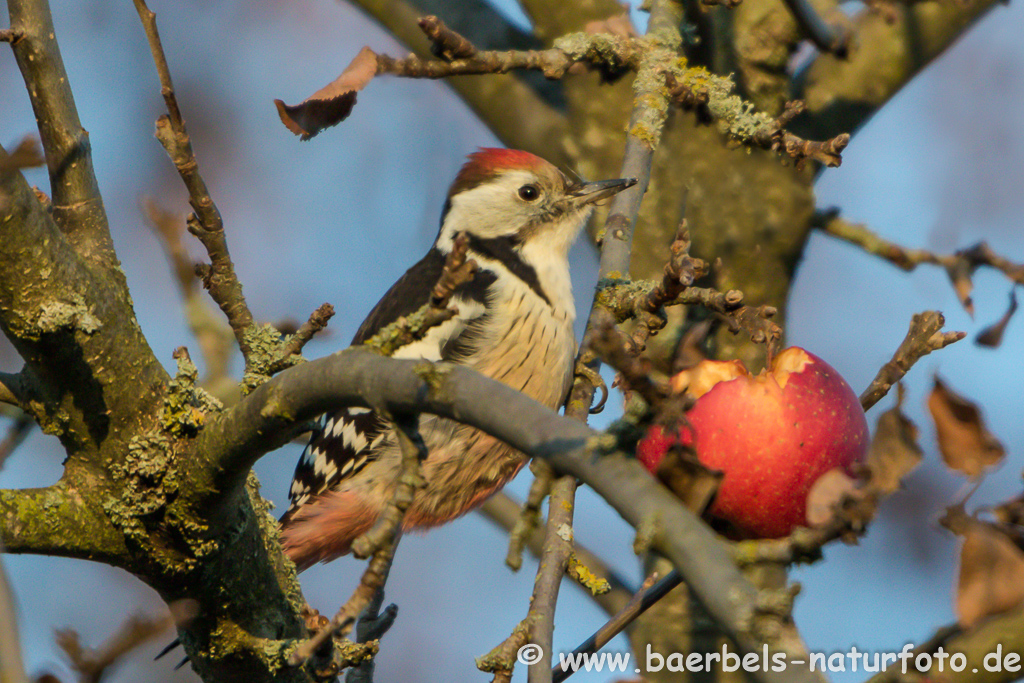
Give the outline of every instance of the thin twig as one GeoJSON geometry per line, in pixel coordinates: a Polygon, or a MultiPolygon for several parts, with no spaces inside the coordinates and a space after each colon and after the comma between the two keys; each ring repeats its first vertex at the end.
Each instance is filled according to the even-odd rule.
{"type": "Polygon", "coordinates": [[[134,649],[164,632],[176,624],[182,624],[195,616],[197,608],[196,602],[185,600],[171,604],[169,613],[159,617],[136,615],[127,619],[120,629],[97,648],[93,649],[82,646],[78,632],[71,629],[58,630],[55,637],[58,644],[70,661],[72,666],[78,674],[80,683],[99,683],[109,668],[134,649]]]}
{"type": "Polygon", "coordinates": [[[313,312],[310,316],[281,348],[278,352],[278,359],[270,364],[269,371],[272,375],[294,364],[294,357],[300,355],[304,347],[316,333],[324,329],[335,313],[334,307],[328,303],[324,303],[313,312]]]}
{"type": "Polygon", "coordinates": [[[472,58],[477,52],[476,47],[466,38],[448,27],[438,17],[432,15],[419,18],[418,25],[432,42],[431,51],[434,55],[447,61],[458,59],[472,58]]]}
{"type": "Polygon", "coordinates": [[[352,544],[352,554],[358,558],[366,558],[395,539],[400,532],[406,511],[411,504],[416,491],[427,484],[423,475],[422,464],[428,456],[428,449],[418,430],[418,415],[393,417],[402,457],[400,474],[391,498],[373,526],[366,532],[355,539],[352,544]]]}
{"type": "Polygon", "coordinates": [[[455,290],[471,281],[478,269],[475,261],[466,257],[468,250],[468,238],[463,232],[456,236],[451,250],[447,256],[442,273],[432,291],[430,300],[414,313],[408,316],[403,316],[394,322],[386,326],[364,344],[382,355],[391,356],[400,348],[421,339],[433,328],[454,317],[458,310],[448,306],[455,290]]]}
{"type": "Polygon", "coordinates": [[[541,508],[543,501],[550,493],[554,475],[550,465],[541,460],[533,460],[530,464],[530,469],[534,476],[526,499],[509,534],[509,545],[505,563],[514,571],[518,571],[522,565],[522,554],[524,547],[535,532],[540,528],[541,514],[541,508]]]}
{"type": "MultiPolygon", "coordinates": [[[[682,5],[671,0],[655,0],[648,25],[648,35],[658,35],[659,46],[645,51],[637,68],[634,105],[630,120],[620,177],[638,179],[635,185],[615,195],[608,212],[601,247],[599,278],[619,276],[628,270],[631,255],[633,235],[642,200],[650,180],[653,153],[659,142],[670,105],[662,87],[664,77],[660,70],[665,61],[675,58],[682,43],[679,27],[682,19],[682,5]]],[[[546,683],[551,680],[551,664],[555,606],[561,577],[565,572],[572,546],[571,539],[576,479],[565,475],[555,483],[549,501],[549,515],[545,545],[528,614],[532,642],[541,647],[538,660],[529,667],[530,683],[546,683]]],[[[582,374],[577,374],[566,407],[566,415],[586,422],[596,389],[594,382],[582,374]]],[[[579,355],[588,353],[591,338],[595,333],[595,315],[599,310],[595,297],[579,355]]],[[[600,364],[596,360],[588,366],[595,374],[600,364]]]]}
{"type": "Polygon", "coordinates": [[[632,345],[629,349],[635,355],[645,350],[648,339],[656,334],[666,325],[667,321],[662,310],[664,306],[674,300],[697,279],[707,274],[709,266],[703,260],[691,257],[688,252],[692,243],[685,218],[680,221],[674,240],[670,246],[670,258],[664,268],[662,280],[648,292],[641,311],[637,311],[635,328],[631,335],[632,345]]]}
{"type": "MultiPolygon", "coordinates": [[[[390,629],[398,615],[398,607],[394,603],[390,604],[381,612],[385,594],[383,589],[377,592],[359,619],[356,626],[357,643],[369,643],[380,640],[390,629]]],[[[372,683],[375,666],[375,659],[371,657],[346,672],[345,683],[372,683]]]]}
{"type": "MultiPolygon", "coordinates": [[[[742,305],[744,294],[738,290],[730,290],[724,293],[710,288],[687,287],[670,300],[662,302],[664,306],[687,305],[699,305],[717,314],[733,334],[746,330],[754,343],[776,344],[781,338],[782,330],[772,319],[778,312],[773,306],[750,307],[742,305]]],[[[613,315],[616,322],[623,322],[646,314],[652,292],[660,286],[653,281],[609,280],[598,282],[597,304],[613,315]]]]}
{"type": "Polygon", "coordinates": [[[8,429],[7,433],[0,443],[0,469],[2,469],[6,460],[17,448],[22,443],[29,433],[35,422],[31,416],[26,413],[21,413],[12,423],[8,429]]]}
{"type": "Polygon", "coordinates": [[[194,212],[187,222],[189,231],[196,236],[205,247],[211,262],[210,266],[196,269],[211,296],[227,317],[248,366],[251,348],[245,334],[254,324],[253,317],[246,302],[229,253],[220,213],[210,194],[200,171],[176,97],[167,60],[163,50],[156,24],[156,15],[148,9],[144,0],[134,0],[135,6],[142,22],[157,70],[168,115],[159,117],[156,124],[156,134],[178,171],[189,193],[189,202],[194,212]]]}
{"type": "MultiPolygon", "coordinates": [[[[587,567],[594,576],[608,583],[610,590],[600,595],[592,595],[596,603],[609,614],[616,612],[624,605],[635,591],[633,586],[616,572],[602,559],[586,547],[577,542],[574,545],[574,554],[578,561],[587,567]]],[[[479,509],[479,512],[494,524],[509,532],[518,524],[523,506],[504,492],[500,492],[489,498],[479,509]]],[[[542,527],[538,526],[524,539],[525,547],[535,558],[540,558],[543,552],[544,532],[542,527]]]]}
{"type": "MultiPolygon", "coordinates": [[[[794,160],[797,169],[802,169],[807,160],[813,160],[830,167],[840,167],[842,159],[841,154],[850,141],[850,134],[844,133],[823,141],[807,140],[785,130],[791,120],[804,111],[805,105],[801,100],[786,102],[784,111],[771,124],[760,127],[752,135],[750,141],[766,150],[783,151],[794,160]]],[[[798,3],[804,0],[790,0],[798,3]]]]}
{"type": "MultiPolygon", "coordinates": [[[[628,604],[586,640],[575,648],[571,656],[578,662],[579,655],[596,653],[647,610],[659,601],[673,589],[683,582],[678,571],[674,570],[659,581],[657,574],[653,574],[646,579],[640,589],[631,599],[628,604]]],[[[575,669],[557,666],[552,669],[552,683],[560,683],[575,673],[575,669]]]]}
{"type": "Polygon", "coordinates": [[[858,246],[866,252],[882,258],[905,271],[912,271],[920,264],[930,264],[943,267],[949,276],[958,297],[965,309],[973,315],[973,305],[969,296],[973,287],[971,277],[976,269],[982,266],[990,267],[1002,272],[1012,283],[1024,285],[1024,263],[1015,263],[993,251],[984,241],[949,255],[940,255],[926,250],[907,248],[883,238],[862,225],[845,221],[834,211],[816,214],[815,226],[828,234],[858,246]]]}
{"type": "Polygon", "coordinates": [[[41,166],[47,162],[42,154],[38,139],[34,136],[25,136],[9,154],[6,159],[0,160],[0,176],[18,171],[23,168],[31,168],[41,166]]]}
{"type": "MultiPolygon", "coordinates": [[[[0,680],[13,683],[28,683],[22,658],[16,609],[12,594],[2,562],[0,562],[0,630],[4,635],[0,640],[0,680]]],[[[0,544],[0,552],[4,548],[0,544]]]]}
{"type": "Polygon", "coordinates": [[[553,647],[554,616],[561,582],[573,552],[573,521],[577,483],[575,476],[567,475],[559,478],[553,483],[549,500],[548,516],[542,558],[538,571],[530,604],[530,613],[533,617],[530,631],[531,641],[543,655],[529,667],[528,680],[532,683],[551,683],[550,663],[553,647]]]}
{"type": "Polygon", "coordinates": [[[0,29],[0,42],[5,42],[13,45],[22,39],[24,35],[23,31],[15,29],[0,29]]]}
{"type": "Polygon", "coordinates": [[[214,395],[224,401],[237,391],[237,383],[230,373],[230,363],[235,347],[235,338],[230,325],[210,307],[208,300],[200,296],[194,262],[190,257],[182,239],[185,232],[185,221],[184,216],[166,209],[150,198],[142,198],[141,209],[148,224],[158,237],[171,264],[183,303],[186,321],[199,346],[205,366],[205,374],[201,384],[214,395]]]}
{"type": "Polygon", "coordinates": [[[850,34],[840,27],[827,24],[819,15],[807,0],[785,0],[786,5],[803,30],[818,49],[824,52],[833,54],[840,58],[847,56],[850,34]]]}
{"type": "Polygon", "coordinates": [[[334,635],[345,637],[350,632],[356,619],[372,602],[385,585],[399,540],[405,513],[412,501],[415,491],[426,483],[422,473],[422,462],[427,456],[427,449],[418,430],[418,415],[406,415],[393,418],[402,454],[401,472],[391,499],[372,528],[354,540],[352,546],[353,555],[362,558],[372,556],[355,591],[327,626],[299,646],[289,657],[289,663],[294,666],[304,662],[334,635]]]}
{"type": "Polygon", "coordinates": [[[350,632],[356,620],[385,585],[398,543],[397,538],[376,551],[361,576],[360,582],[349,599],[340,609],[328,625],[296,648],[289,657],[289,664],[297,667],[306,661],[333,636],[343,637],[350,632]]]}
{"type": "Polygon", "coordinates": [[[941,349],[964,338],[966,332],[942,332],[941,329],[945,322],[943,315],[936,311],[927,311],[913,316],[906,336],[890,360],[878,372],[869,386],[860,396],[861,405],[866,412],[886,395],[893,385],[900,381],[918,360],[933,351],[941,349]]]}
{"type": "Polygon", "coordinates": [[[52,196],[52,217],[79,255],[93,263],[117,273],[114,277],[118,287],[126,294],[126,284],[120,271],[99,186],[95,174],[88,133],[82,126],[57,39],[48,0],[9,0],[11,47],[23,77],[35,116],[48,167],[52,196]]]}

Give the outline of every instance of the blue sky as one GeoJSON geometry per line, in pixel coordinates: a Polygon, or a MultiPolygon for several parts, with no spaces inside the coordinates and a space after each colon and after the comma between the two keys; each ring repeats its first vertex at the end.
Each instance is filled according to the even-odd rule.
{"type": "MultiPolygon", "coordinates": [[[[364,43],[397,55],[405,51],[357,12],[330,0],[286,4],[229,0],[209,3],[153,1],[183,108],[205,176],[224,216],[233,255],[252,307],[263,320],[301,319],[326,300],[338,309],[330,336],[308,347],[314,357],[342,348],[374,302],[432,241],[447,186],[468,151],[497,142],[441,83],[380,78],[364,91],[350,120],[304,144],[281,127],[271,99],[297,102],[335,76],[364,43]]],[[[927,70],[852,139],[841,168],[825,171],[817,187],[819,206],[840,206],[844,215],[904,244],[948,251],[984,239],[1013,260],[1024,261],[1024,194],[1019,191],[1024,152],[1019,113],[1024,109],[1024,11],[1018,4],[998,7],[949,53],[927,70]]],[[[882,509],[882,517],[859,547],[830,547],[826,562],[794,572],[803,586],[796,617],[812,650],[894,650],[952,620],[951,594],[955,575],[955,541],[934,522],[965,482],[939,465],[931,427],[921,407],[933,372],[981,403],[991,427],[1010,451],[1007,462],[986,480],[974,501],[992,503],[1020,491],[1024,328],[1014,319],[1000,350],[980,350],[967,340],[920,363],[908,381],[908,412],[921,428],[927,462],[882,509]]],[[[137,199],[146,193],[184,211],[184,193],[151,130],[163,103],[140,26],[131,4],[80,0],[55,3],[57,32],[84,124],[91,134],[98,175],[141,324],[159,358],[170,368],[173,348],[192,343],[180,315],[178,296],[159,244],[142,222],[137,199]]],[[[402,611],[380,654],[378,671],[390,678],[424,679],[418,662],[431,662],[431,680],[483,679],[471,661],[500,641],[525,613],[536,566],[529,560],[517,575],[503,566],[506,538],[475,515],[440,530],[404,539],[387,593],[402,611]]],[[[827,359],[859,392],[901,341],[912,313],[935,307],[946,314],[949,327],[975,333],[1003,312],[1009,285],[1001,275],[982,271],[975,277],[976,320],[962,312],[942,271],[925,268],[909,275],[820,235],[811,241],[790,301],[789,340],[827,359]]],[[[49,668],[68,676],[53,643],[52,629],[71,625],[94,641],[114,629],[128,613],[160,604],[153,592],[123,572],[80,561],[8,556],[3,558],[21,607],[24,648],[31,672],[49,668]]],[[[629,528],[593,494],[582,492],[577,514],[577,538],[629,576],[640,577],[629,528]]],[[[35,433],[0,473],[0,487],[40,486],[58,479],[61,456],[55,440],[35,433]]],[[[0,140],[8,146],[33,129],[32,114],[10,51],[0,52],[0,140]]],[[[363,565],[345,558],[302,575],[307,599],[327,613],[347,598],[363,565]]],[[[557,613],[556,648],[568,650],[599,626],[604,617],[576,588],[566,588],[557,613]]],[[[282,505],[298,449],[288,446],[257,465],[266,496],[282,505]]],[[[192,673],[149,662],[145,651],[124,664],[112,680],[195,680],[192,673]]],[[[588,304],[597,266],[591,248],[581,244],[574,250],[574,277],[581,316],[588,304]]],[[[528,483],[521,476],[509,489],[521,498],[528,483]]],[[[865,676],[847,672],[834,680],[855,681],[865,676]]],[[[30,181],[45,186],[45,176],[33,171],[30,181]]]]}

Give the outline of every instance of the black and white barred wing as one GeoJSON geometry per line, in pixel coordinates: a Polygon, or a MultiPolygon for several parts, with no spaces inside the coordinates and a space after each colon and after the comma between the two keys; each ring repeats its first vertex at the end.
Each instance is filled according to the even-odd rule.
{"type": "Polygon", "coordinates": [[[313,433],[296,467],[289,493],[290,506],[282,521],[283,522],[301,506],[359,471],[379,453],[379,447],[385,439],[389,428],[386,422],[370,409],[354,407],[341,410],[331,415],[323,416],[320,430],[313,433]]]}
{"type": "MultiPolygon", "coordinates": [[[[290,505],[282,520],[284,524],[297,509],[356,474],[369,463],[378,458],[391,430],[390,426],[374,412],[365,408],[348,408],[323,417],[320,429],[314,433],[297,465],[289,493],[290,505]]],[[[445,255],[434,247],[396,282],[362,323],[353,340],[352,345],[362,344],[389,324],[416,311],[429,301],[431,289],[440,277],[445,263],[445,255]]],[[[453,300],[460,312],[456,317],[429,331],[423,339],[400,349],[394,356],[401,358],[421,358],[433,361],[442,360],[442,350],[468,330],[467,326],[483,317],[487,287],[495,280],[492,274],[479,273],[472,281],[456,290],[453,300]]]]}

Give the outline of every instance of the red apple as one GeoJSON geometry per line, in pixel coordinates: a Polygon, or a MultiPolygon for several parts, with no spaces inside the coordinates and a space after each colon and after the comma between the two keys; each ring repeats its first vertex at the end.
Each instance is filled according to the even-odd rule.
{"type": "Polygon", "coordinates": [[[786,536],[797,526],[806,526],[806,506],[809,489],[822,474],[837,467],[852,475],[852,466],[864,458],[868,445],[868,427],[858,398],[836,370],[819,358],[796,346],[781,351],[767,371],[753,377],[739,361],[704,361],[672,378],[673,390],[690,392],[697,400],[687,417],[693,429],[681,427],[678,434],[669,434],[655,425],[638,445],[637,456],[653,473],[673,441],[693,446],[701,463],[725,474],[709,514],[727,521],[744,537],[771,538],[786,536]]]}

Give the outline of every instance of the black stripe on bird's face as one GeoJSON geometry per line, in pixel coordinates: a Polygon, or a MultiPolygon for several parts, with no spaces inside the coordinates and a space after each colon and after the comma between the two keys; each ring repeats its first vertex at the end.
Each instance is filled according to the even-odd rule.
{"type": "Polygon", "coordinates": [[[489,238],[484,238],[469,234],[469,249],[483,257],[495,260],[507,268],[510,272],[524,283],[551,307],[551,302],[541,285],[535,269],[523,260],[517,249],[520,243],[516,236],[505,236],[489,238]]]}

